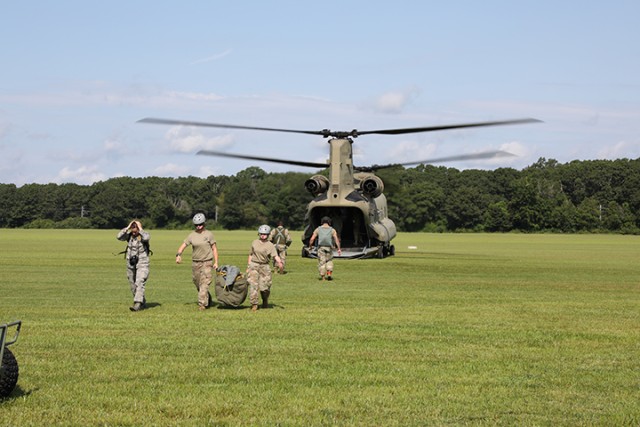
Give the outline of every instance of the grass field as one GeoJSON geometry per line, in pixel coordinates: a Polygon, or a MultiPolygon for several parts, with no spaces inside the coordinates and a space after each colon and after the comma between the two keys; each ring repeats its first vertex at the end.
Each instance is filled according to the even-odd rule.
{"type": "MultiPolygon", "coordinates": [[[[197,310],[196,292],[191,280],[189,255],[183,265],[176,265],[174,255],[186,231],[151,231],[153,252],[147,298],[151,308],[135,314],[127,310],[131,302],[123,258],[111,255],[125,246],[115,239],[116,231],[0,230],[0,321],[23,320],[22,334],[12,349],[21,366],[18,389],[0,404],[0,426],[40,425],[195,425],[351,425],[374,426],[461,425],[640,425],[640,237],[600,235],[400,234],[395,241],[397,256],[383,260],[337,260],[334,282],[318,282],[315,260],[300,258],[299,234],[295,234],[286,275],[275,275],[270,308],[253,314],[248,308],[197,310]]],[[[246,265],[247,251],[255,232],[217,232],[221,264],[246,265]]]]}

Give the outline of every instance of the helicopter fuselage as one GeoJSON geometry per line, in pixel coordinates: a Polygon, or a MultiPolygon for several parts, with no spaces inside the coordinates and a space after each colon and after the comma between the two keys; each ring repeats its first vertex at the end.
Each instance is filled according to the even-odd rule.
{"type": "Polygon", "coordinates": [[[315,197],[308,205],[305,220],[306,226],[302,239],[304,247],[301,255],[314,257],[314,248],[309,248],[308,243],[313,231],[321,224],[321,220],[324,216],[331,218],[331,225],[336,231],[341,243],[343,258],[369,257],[375,256],[380,258],[393,254],[394,250],[390,242],[396,236],[396,227],[392,220],[388,218],[386,197],[382,193],[384,184],[378,177],[370,173],[354,173],[351,148],[352,140],[348,138],[334,138],[329,141],[331,146],[328,178],[318,174],[312,177],[304,184],[315,197]]]}

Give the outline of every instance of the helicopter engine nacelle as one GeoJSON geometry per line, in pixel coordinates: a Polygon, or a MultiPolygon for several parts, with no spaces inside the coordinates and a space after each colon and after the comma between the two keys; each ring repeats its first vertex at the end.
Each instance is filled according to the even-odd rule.
{"type": "Polygon", "coordinates": [[[362,179],[360,185],[362,190],[365,195],[372,197],[377,197],[381,195],[384,189],[384,184],[382,180],[378,176],[372,175],[368,175],[362,179]]]}
{"type": "Polygon", "coordinates": [[[327,191],[329,187],[329,182],[328,178],[322,175],[315,175],[305,181],[305,187],[314,197],[327,191]]]}

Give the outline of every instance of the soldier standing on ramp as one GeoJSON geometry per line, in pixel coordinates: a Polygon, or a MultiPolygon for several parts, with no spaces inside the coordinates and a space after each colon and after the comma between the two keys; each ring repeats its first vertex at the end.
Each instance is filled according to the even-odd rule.
{"type": "Polygon", "coordinates": [[[318,239],[318,269],[321,280],[333,280],[332,274],[333,270],[333,246],[337,247],[338,254],[341,255],[340,242],[336,230],[331,227],[331,219],[325,216],[321,220],[321,225],[315,229],[309,241],[309,247],[312,247],[315,240],[318,239]]]}
{"type": "MultiPolygon", "coordinates": [[[[287,249],[291,244],[292,240],[288,229],[284,227],[282,221],[278,221],[278,226],[271,230],[269,237],[269,241],[275,245],[278,255],[282,262],[283,268],[281,272],[284,274],[286,265],[287,249]]],[[[275,259],[274,261],[274,267],[275,265],[275,259]]],[[[281,270],[276,270],[279,272],[281,270]]]]}
{"type": "Polygon", "coordinates": [[[284,267],[275,247],[268,239],[271,230],[268,225],[261,225],[258,229],[259,238],[252,242],[250,253],[248,257],[247,278],[249,285],[249,295],[253,313],[258,310],[259,296],[262,297],[262,308],[268,308],[268,300],[272,283],[272,277],[270,265],[271,259],[275,260],[278,267],[282,273],[284,267]]]}

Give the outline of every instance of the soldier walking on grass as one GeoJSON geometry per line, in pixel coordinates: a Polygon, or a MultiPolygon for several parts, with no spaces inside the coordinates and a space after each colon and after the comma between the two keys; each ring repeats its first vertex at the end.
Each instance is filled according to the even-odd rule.
{"type": "Polygon", "coordinates": [[[250,253],[248,257],[247,278],[249,285],[249,295],[253,313],[257,311],[260,297],[262,298],[262,308],[268,308],[268,300],[272,283],[272,277],[270,263],[273,258],[281,273],[284,267],[275,247],[268,239],[271,230],[268,225],[261,225],[258,229],[259,238],[252,242],[250,253]]]}
{"type": "MultiPolygon", "coordinates": [[[[276,248],[278,255],[282,262],[283,268],[282,273],[286,273],[284,269],[286,267],[287,249],[292,243],[292,239],[288,229],[284,227],[282,221],[278,221],[277,227],[271,230],[268,240],[274,244],[276,248]]],[[[274,261],[274,268],[275,266],[275,259],[274,261]]]]}
{"type": "Polygon", "coordinates": [[[336,230],[331,227],[331,219],[326,216],[321,219],[321,225],[315,229],[309,241],[309,247],[312,247],[317,237],[318,241],[318,249],[317,253],[318,261],[318,269],[321,280],[333,280],[333,246],[337,247],[338,254],[341,255],[340,242],[336,230]]]}
{"type": "Polygon", "coordinates": [[[127,247],[125,251],[125,256],[127,268],[127,275],[133,297],[133,304],[130,308],[131,311],[138,311],[146,307],[145,289],[147,279],[149,275],[149,260],[150,250],[149,248],[150,234],[143,230],[140,220],[133,220],[117,234],[117,239],[123,241],[127,241],[127,247]]]}
{"type": "Polygon", "coordinates": [[[193,247],[192,260],[192,279],[195,286],[198,291],[198,308],[202,311],[208,308],[211,302],[211,297],[209,290],[213,277],[214,272],[218,267],[218,252],[215,238],[212,232],[205,229],[206,216],[201,213],[197,213],[192,220],[196,231],[192,231],[183,242],[176,253],[176,263],[180,264],[182,261],[182,254],[186,247],[191,245],[193,247]]]}

